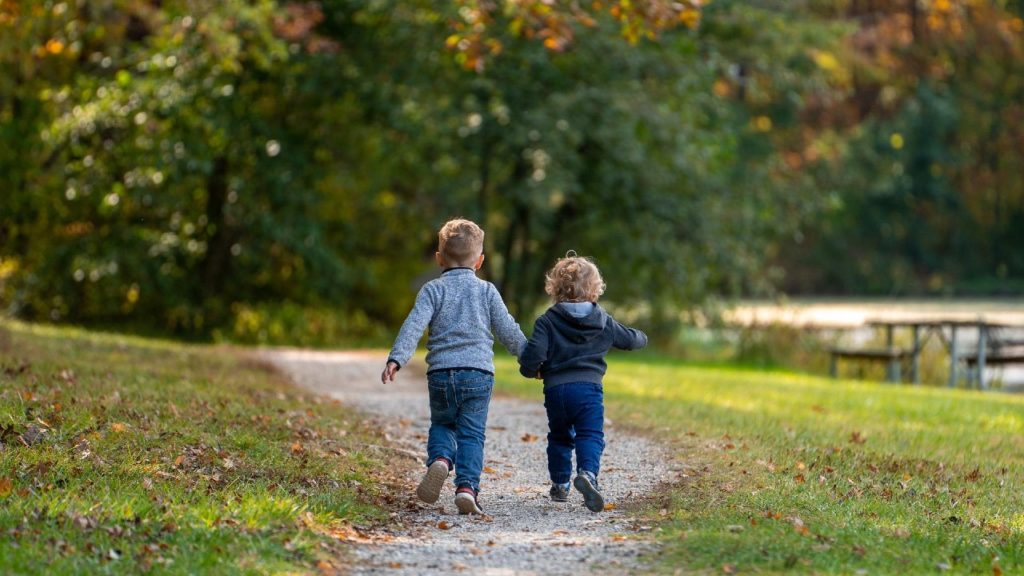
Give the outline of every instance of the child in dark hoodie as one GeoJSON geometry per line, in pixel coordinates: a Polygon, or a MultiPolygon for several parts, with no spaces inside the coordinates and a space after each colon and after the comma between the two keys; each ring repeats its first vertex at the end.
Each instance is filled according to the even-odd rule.
{"type": "Polygon", "coordinates": [[[547,454],[549,472],[552,483],[550,494],[553,501],[567,502],[572,471],[572,452],[576,451],[577,475],[573,484],[583,495],[587,508],[595,512],[604,510],[604,499],[597,480],[604,445],[604,414],[602,380],[607,368],[604,357],[612,347],[631,351],[646,346],[647,338],[643,332],[621,325],[596,303],[606,287],[595,263],[570,251],[565,258],[559,259],[546,276],[545,291],[556,302],[536,320],[533,333],[520,357],[520,372],[527,377],[542,378],[549,426],[547,454]]]}

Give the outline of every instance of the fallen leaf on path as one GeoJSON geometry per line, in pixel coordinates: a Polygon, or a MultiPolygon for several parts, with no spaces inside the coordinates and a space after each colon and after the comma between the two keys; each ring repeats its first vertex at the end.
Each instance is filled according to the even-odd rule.
{"type": "Polygon", "coordinates": [[[529,433],[525,433],[521,438],[522,441],[528,443],[534,442],[538,440],[538,436],[529,433]]]}
{"type": "Polygon", "coordinates": [[[806,479],[804,475],[802,474],[796,474],[798,475],[794,476],[794,480],[799,484],[801,484],[805,483],[806,479]]]}
{"type": "Polygon", "coordinates": [[[486,465],[483,469],[484,474],[485,473],[492,474],[496,474],[497,472],[494,468],[487,466],[486,465]]]}
{"type": "Polygon", "coordinates": [[[618,506],[614,503],[607,503],[603,506],[605,511],[615,510],[618,506]]]}
{"type": "Polygon", "coordinates": [[[449,530],[452,526],[446,521],[441,521],[437,524],[437,528],[438,528],[442,530],[449,530]]]}
{"type": "Polygon", "coordinates": [[[302,454],[304,450],[302,446],[297,442],[296,442],[291,445],[290,450],[291,453],[297,455],[302,454]]]}
{"type": "Polygon", "coordinates": [[[626,536],[622,535],[615,535],[612,537],[612,541],[617,542],[624,541],[627,539],[626,536]]]}

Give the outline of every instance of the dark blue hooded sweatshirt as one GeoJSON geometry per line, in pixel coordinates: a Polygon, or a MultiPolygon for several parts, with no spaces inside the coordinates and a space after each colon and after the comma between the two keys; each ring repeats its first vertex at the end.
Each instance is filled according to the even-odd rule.
{"type": "Polygon", "coordinates": [[[552,306],[536,320],[533,333],[520,357],[520,371],[522,375],[532,378],[540,374],[544,381],[545,389],[569,382],[589,382],[601,384],[607,368],[605,356],[611,348],[630,350],[642,348],[647,345],[647,336],[641,331],[622,325],[609,315],[596,302],[584,316],[578,311],[579,303],[560,303],[552,306]]]}

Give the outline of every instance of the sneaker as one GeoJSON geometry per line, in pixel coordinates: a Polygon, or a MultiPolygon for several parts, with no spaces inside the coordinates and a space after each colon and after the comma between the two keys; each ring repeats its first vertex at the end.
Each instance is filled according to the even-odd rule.
{"type": "Polygon", "coordinates": [[[443,458],[439,458],[430,464],[417,489],[416,493],[420,500],[427,503],[432,504],[438,500],[445,481],[450,473],[450,467],[447,460],[443,458]]]}
{"type": "Polygon", "coordinates": [[[574,481],[574,487],[582,493],[586,507],[593,512],[600,512],[604,510],[604,498],[600,491],[597,479],[590,471],[580,471],[574,481]]]}
{"type": "Polygon", "coordinates": [[[561,484],[555,483],[551,486],[550,493],[551,500],[555,502],[567,502],[569,497],[570,487],[569,483],[561,484]]]}
{"type": "Polygon", "coordinates": [[[468,486],[462,486],[457,489],[455,499],[455,503],[461,515],[472,514],[482,514],[484,513],[479,504],[477,498],[477,492],[468,486]]]}

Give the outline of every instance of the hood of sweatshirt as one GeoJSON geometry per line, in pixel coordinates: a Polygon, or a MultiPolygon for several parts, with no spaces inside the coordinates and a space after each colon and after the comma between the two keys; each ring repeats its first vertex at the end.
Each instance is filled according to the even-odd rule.
{"type": "Polygon", "coordinates": [[[552,312],[551,319],[554,326],[565,338],[572,342],[579,343],[587,342],[601,335],[607,322],[607,313],[598,305],[594,303],[589,313],[583,316],[578,316],[578,307],[570,307],[560,303],[551,308],[552,312]]]}

